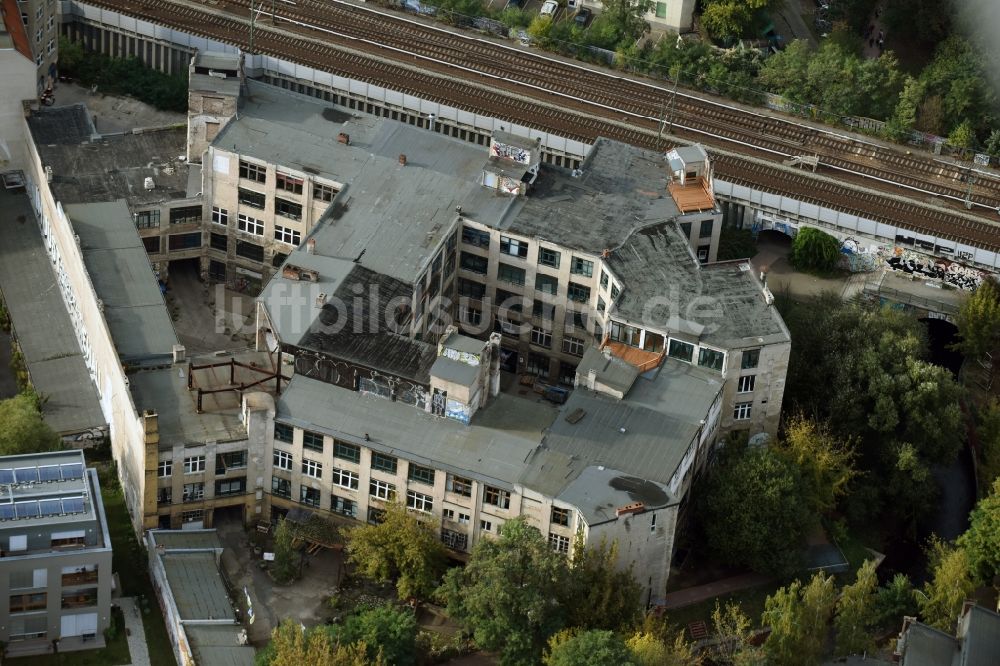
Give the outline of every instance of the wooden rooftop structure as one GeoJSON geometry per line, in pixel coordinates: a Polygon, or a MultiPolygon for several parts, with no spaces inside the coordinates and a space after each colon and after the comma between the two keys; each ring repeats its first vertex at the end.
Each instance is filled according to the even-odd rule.
{"type": "Polygon", "coordinates": [[[711,192],[711,188],[704,177],[699,177],[695,181],[683,185],[678,182],[668,182],[668,190],[681,213],[699,212],[712,210],[714,206],[714,197],[711,192]]]}

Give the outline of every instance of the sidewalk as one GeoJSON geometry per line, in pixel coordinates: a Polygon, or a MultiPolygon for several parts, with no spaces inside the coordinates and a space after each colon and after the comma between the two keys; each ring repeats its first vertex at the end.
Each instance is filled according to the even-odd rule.
{"type": "Polygon", "coordinates": [[[123,597],[115,600],[123,612],[125,624],[127,631],[127,639],[132,666],[150,666],[150,661],[141,614],[133,599],[129,597],[123,597]]]}
{"type": "Polygon", "coordinates": [[[749,573],[716,581],[706,584],[683,589],[668,593],[665,597],[663,607],[667,609],[674,609],[681,608],[746,589],[762,585],[772,580],[769,576],[757,573],[749,573]]]}

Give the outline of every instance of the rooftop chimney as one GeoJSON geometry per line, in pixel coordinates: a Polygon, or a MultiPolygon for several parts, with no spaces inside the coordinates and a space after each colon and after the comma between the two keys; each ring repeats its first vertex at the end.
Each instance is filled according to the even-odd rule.
{"type": "Polygon", "coordinates": [[[405,166],[407,163],[407,158],[405,154],[400,154],[398,160],[400,166],[405,166]]]}
{"type": "Polygon", "coordinates": [[[624,515],[628,515],[642,513],[645,508],[643,502],[636,502],[619,507],[616,510],[616,516],[620,517],[624,515]]]}
{"type": "Polygon", "coordinates": [[[184,361],[186,356],[186,349],[183,345],[177,344],[172,346],[172,351],[173,363],[179,363],[184,361]]]}
{"type": "Polygon", "coordinates": [[[346,145],[350,145],[350,135],[342,132],[339,133],[337,138],[338,142],[346,145]]]}
{"type": "Polygon", "coordinates": [[[307,242],[307,254],[315,254],[316,242],[315,238],[310,238],[307,242]]]}

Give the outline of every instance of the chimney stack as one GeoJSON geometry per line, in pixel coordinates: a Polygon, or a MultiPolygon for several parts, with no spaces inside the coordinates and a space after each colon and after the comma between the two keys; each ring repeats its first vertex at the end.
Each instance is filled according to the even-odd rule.
{"type": "Polygon", "coordinates": [[[406,166],[407,162],[407,158],[405,154],[400,154],[398,160],[400,166],[406,166]]]}
{"type": "Polygon", "coordinates": [[[180,363],[184,361],[186,357],[186,350],[185,346],[178,344],[172,346],[172,351],[173,363],[180,363]]]}
{"type": "Polygon", "coordinates": [[[337,138],[338,142],[346,145],[350,145],[350,138],[349,134],[344,133],[339,133],[337,138]]]}
{"type": "Polygon", "coordinates": [[[315,238],[310,238],[307,242],[307,254],[315,254],[316,242],[315,238]]]}

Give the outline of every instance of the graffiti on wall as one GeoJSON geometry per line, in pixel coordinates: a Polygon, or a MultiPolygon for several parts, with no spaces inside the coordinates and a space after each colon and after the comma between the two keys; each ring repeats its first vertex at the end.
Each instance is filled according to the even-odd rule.
{"type": "Polygon", "coordinates": [[[874,246],[863,245],[853,238],[849,237],[842,242],[841,249],[840,267],[852,273],[867,272],[874,272],[880,265],[878,256],[874,246]]]}
{"type": "Polygon", "coordinates": [[[883,265],[889,270],[909,275],[915,275],[938,280],[963,290],[975,291],[987,275],[979,270],[951,260],[934,257],[894,245],[878,246],[878,255],[883,265]]]}
{"type": "Polygon", "coordinates": [[[530,151],[522,148],[494,141],[490,148],[491,157],[512,161],[525,165],[530,165],[531,161],[530,151]]]}

